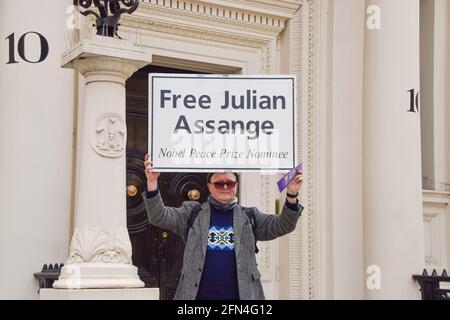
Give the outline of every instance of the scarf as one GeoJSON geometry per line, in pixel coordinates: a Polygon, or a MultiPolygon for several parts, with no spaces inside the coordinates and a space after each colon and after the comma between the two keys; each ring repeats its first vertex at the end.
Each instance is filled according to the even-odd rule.
{"type": "Polygon", "coordinates": [[[238,198],[236,197],[228,203],[225,204],[220,202],[215,199],[210,195],[208,198],[208,201],[211,206],[220,211],[224,211],[231,210],[236,206],[238,202],[238,198]]]}

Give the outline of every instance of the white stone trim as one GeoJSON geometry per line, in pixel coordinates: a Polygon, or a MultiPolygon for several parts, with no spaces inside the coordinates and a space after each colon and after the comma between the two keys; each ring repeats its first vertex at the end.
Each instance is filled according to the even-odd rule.
{"type": "Polygon", "coordinates": [[[108,230],[95,226],[84,226],[80,229],[76,229],[71,242],[70,251],[70,255],[66,262],[68,264],[87,262],[112,263],[132,264],[131,257],[132,250],[127,228],[112,229],[108,230]]]}
{"type": "Polygon", "coordinates": [[[424,204],[431,205],[446,207],[450,202],[450,192],[442,191],[423,190],[423,200],[424,204]]]}
{"type": "Polygon", "coordinates": [[[450,267],[450,212],[449,208],[450,198],[450,192],[441,192],[437,191],[423,190],[423,214],[425,250],[425,261],[428,268],[447,269],[450,267]]]}
{"type": "Polygon", "coordinates": [[[435,210],[429,210],[425,210],[423,220],[424,220],[425,250],[425,259],[426,265],[430,267],[435,268],[442,265],[444,259],[442,259],[442,254],[446,251],[441,249],[446,246],[441,242],[440,243],[442,231],[440,227],[442,224],[441,214],[435,210]],[[428,251],[428,246],[430,248],[428,251]]]}
{"type": "Polygon", "coordinates": [[[127,139],[127,132],[125,120],[121,115],[114,113],[105,113],[98,118],[95,124],[94,128],[90,128],[90,140],[91,146],[97,154],[101,155],[101,156],[114,158],[123,156],[125,152],[125,147],[127,139]]]}
{"type": "Polygon", "coordinates": [[[316,40],[315,36],[317,7],[318,3],[314,0],[304,1],[304,4],[291,21],[292,26],[291,45],[291,71],[300,79],[298,87],[297,120],[305,135],[300,130],[297,134],[298,140],[298,159],[303,162],[303,167],[305,171],[305,180],[301,193],[300,200],[305,209],[298,227],[289,237],[289,290],[288,295],[289,299],[315,299],[317,288],[316,284],[317,262],[316,257],[317,253],[315,205],[316,193],[316,145],[317,117],[315,108],[316,104],[316,78],[315,74],[316,62],[316,40]]]}
{"type": "Polygon", "coordinates": [[[108,288],[110,289],[40,289],[39,294],[39,300],[90,300],[88,301],[97,300],[160,300],[160,295],[159,288],[143,288],[121,289],[114,289],[108,288]]]}
{"type": "Polygon", "coordinates": [[[237,9],[268,14],[273,15],[291,18],[296,11],[299,7],[305,0],[200,0],[200,2],[223,5],[224,6],[230,6],[237,9]]]}
{"type": "Polygon", "coordinates": [[[244,22],[255,22],[264,25],[272,26],[279,25],[282,19],[291,18],[300,5],[302,1],[290,0],[202,0],[143,0],[140,5],[146,4],[192,13],[202,14],[226,18],[244,22]]]}
{"type": "Polygon", "coordinates": [[[308,269],[308,299],[315,299],[316,297],[317,262],[316,257],[317,240],[316,229],[316,201],[317,197],[316,188],[316,134],[317,130],[316,95],[316,79],[315,75],[316,65],[316,38],[315,40],[317,0],[310,0],[308,3],[308,8],[305,12],[305,23],[308,27],[303,30],[307,30],[308,36],[307,52],[308,60],[307,64],[308,68],[307,75],[308,73],[308,101],[307,105],[308,111],[308,139],[307,152],[308,172],[307,176],[308,184],[308,193],[306,202],[308,205],[308,249],[307,253],[308,269]]]}
{"type": "MultiPolygon", "coordinates": [[[[299,124],[297,132],[297,159],[303,162],[304,168],[307,169],[308,164],[305,160],[304,154],[305,139],[300,128],[305,128],[305,108],[303,108],[305,100],[302,95],[306,86],[306,82],[302,76],[304,63],[303,58],[305,43],[303,38],[304,16],[302,11],[306,9],[301,8],[294,16],[290,23],[292,32],[290,37],[291,49],[291,60],[290,65],[291,73],[297,76],[298,81],[297,86],[297,100],[296,104],[297,108],[297,123],[299,124]]],[[[301,192],[300,201],[305,208],[303,212],[298,225],[294,232],[289,235],[289,249],[288,253],[289,265],[289,282],[288,299],[300,299],[304,298],[302,291],[304,284],[303,270],[305,270],[304,257],[304,248],[303,248],[305,229],[305,222],[308,217],[308,206],[305,200],[305,195],[307,188],[309,179],[305,179],[301,192]]]]}

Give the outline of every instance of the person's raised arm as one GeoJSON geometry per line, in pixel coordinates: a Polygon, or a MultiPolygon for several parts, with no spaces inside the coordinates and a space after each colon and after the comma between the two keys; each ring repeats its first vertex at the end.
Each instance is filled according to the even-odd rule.
{"type": "Polygon", "coordinates": [[[157,190],[158,188],[157,182],[159,175],[160,177],[160,172],[154,172],[153,169],[153,164],[148,154],[146,154],[144,160],[144,164],[147,181],[147,191],[148,191],[152,192],[157,190]]]}
{"type": "Polygon", "coordinates": [[[293,180],[288,184],[287,189],[287,202],[292,205],[297,205],[298,203],[298,199],[297,199],[299,191],[303,182],[303,173],[301,172],[295,176],[293,180]]]}
{"type": "Polygon", "coordinates": [[[178,208],[169,207],[165,206],[163,200],[159,191],[157,181],[160,174],[159,172],[155,172],[151,160],[148,155],[146,155],[144,161],[146,177],[147,177],[147,190],[142,194],[148,217],[151,224],[161,228],[170,230],[179,235],[185,240],[187,236],[188,228],[188,219],[194,207],[200,204],[199,203],[190,201],[188,202],[184,202],[182,206],[178,208]]]}
{"type": "Polygon", "coordinates": [[[303,207],[298,202],[298,194],[303,182],[303,176],[301,172],[295,176],[293,180],[287,187],[287,198],[280,215],[262,213],[257,209],[255,207],[256,228],[255,233],[256,239],[264,241],[271,240],[289,233],[295,230],[296,225],[303,209],[303,207]]]}

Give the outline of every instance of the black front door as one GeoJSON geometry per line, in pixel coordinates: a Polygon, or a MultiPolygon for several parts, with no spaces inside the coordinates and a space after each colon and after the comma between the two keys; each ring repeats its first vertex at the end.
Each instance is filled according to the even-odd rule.
{"type": "MultiPolygon", "coordinates": [[[[183,260],[184,245],[180,238],[172,232],[150,225],[147,216],[141,194],[146,189],[146,179],[143,164],[144,155],[148,152],[148,73],[195,73],[182,70],[172,69],[154,66],[147,66],[136,73],[127,82],[127,105],[126,116],[128,137],[127,144],[127,225],[133,249],[132,256],[134,265],[138,267],[141,280],[145,282],[146,287],[159,287],[161,299],[173,299],[181,271],[183,260]]],[[[201,202],[206,200],[208,193],[206,186],[206,174],[193,173],[162,173],[158,181],[161,194],[166,206],[179,207],[183,201],[194,199],[201,202]]]]}

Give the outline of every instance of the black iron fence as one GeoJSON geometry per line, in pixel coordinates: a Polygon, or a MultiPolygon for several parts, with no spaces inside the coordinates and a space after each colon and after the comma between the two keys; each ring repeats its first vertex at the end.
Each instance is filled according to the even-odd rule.
{"type": "Polygon", "coordinates": [[[434,268],[430,276],[425,268],[422,275],[414,275],[413,279],[417,280],[421,288],[422,300],[450,300],[450,278],[448,275],[446,270],[444,270],[440,276],[434,268]]]}
{"type": "Polygon", "coordinates": [[[62,264],[48,264],[50,265],[44,264],[44,265],[41,271],[42,272],[34,273],[34,277],[36,277],[39,281],[39,290],[43,288],[52,288],[53,282],[57,280],[60,274],[61,268],[65,265],[61,263],[62,264]]]}

